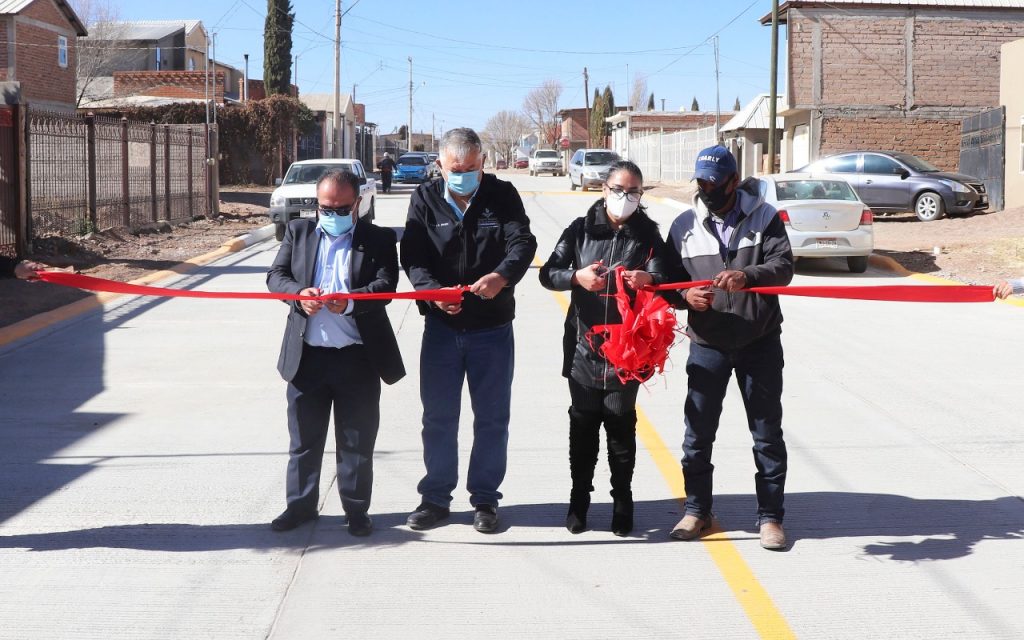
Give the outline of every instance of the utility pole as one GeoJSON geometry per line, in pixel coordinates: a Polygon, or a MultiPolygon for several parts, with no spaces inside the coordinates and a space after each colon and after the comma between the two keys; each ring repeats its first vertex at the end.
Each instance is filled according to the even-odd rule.
{"type": "Polygon", "coordinates": [[[666,99],[665,98],[661,98],[661,109],[663,113],[665,110],[665,103],[666,99]]]}
{"type": "MultiPolygon", "coordinates": [[[[355,115],[356,95],[357,84],[353,82],[351,97],[351,101],[353,106],[354,114],[353,128],[354,132],[353,143],[353,152],[356,159],[362,160],[360,153],[360,145],[362,137],[362,132],[358,120],[355,115]]],[[[365,127],[365,116],[363,125],[365,127]]]]}
{"type": "Polygon", "coordinates": [[[407,152],[411,152],[413,150],[412,143],[412,125],[413,103],[413,81],[412,60],[411,56],[408,57],[409,69],[409,97],[408,112],[407,135],[407,152]]]}
{"type": "Polygon", "coordinates": [[[583,70],[585,103],[586,109],[586,128],[588,133],[587,146],[591,146],[590,133],[590,128],[591,117],[589,97],[589,87],[588,83],[589,79],[588,70],[585,66],[583,70]]]}
{"type": "Polygon", "coordinates": [[[779,5],[778,0],[773,0],[772,5],[771,53],[770,72],[769,118],[768,159],[769,164],[768,173],[774,173],[776,150],[777,88],[778,44],[778,17],[779,5]]]}
{"type": "Polygon", "coordinates": [[[626,67],[626,84],[624,94],[625,98],[625,102],[627,110],[631,110],[633,106],[629,104],[630,98],[631,88],[629,82],[629,66],[627,62],[626,67]]]}
{"type": "Polygon", "coordinates": [[[216,123],[217,119],[217,81],[216,58],[216,39],[217,33],[214,31],[212,40],[213,52],[213,102],[212,108],[213,118],[213,122],[216,123]]]}
{"type": "MultiPolygon", "coordinates": [[[[242,95],[243,102],[248,102],[249,96],[249,90],[248,86],[249,78],[249,54],[243,54],[245,63],[244,76],[243,90],[242,95]]],[[[297,76],[297,69],[296,74],[297,76]]],[[[297,67],[297,61],[296,64],[297,67]]]]}
{"type": "Polygon", "coordinates": [[[431,151],[435,151],[435,115],[433,112],[432,115],[431,140],[430,149],[431,151]]]}
{"type": "Polygon", "coordinates": [[[336,0],[335,43],[335,62],[333,123],[332,152],[331,157],[336,158],[341,158],[341,151],[338,147],[340,136],[340,97],[341,57],[341,0],[336,0]]]}
{"type": "Polygon", "coordinates": [[[716,130],[716,137],[719,143],[721,141],[720,128],[720,112],[719,89],[719,37],[715,34],[714,39],[715,76],[716,78],[716,116],[715,120],[716,130]]]}

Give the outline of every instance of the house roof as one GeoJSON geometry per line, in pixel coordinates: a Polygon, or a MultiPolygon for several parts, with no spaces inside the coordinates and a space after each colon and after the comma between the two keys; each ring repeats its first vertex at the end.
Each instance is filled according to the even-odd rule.
{"type": "MultiPolygon", "coordinates": [[[[75,29],[78,36],[87,36],[88,33],[86,28],[77,15],[66,0],[54,0],[58,8],[66,17],[75,29]]],[[[0,0],[0,15],[18,14],[34,2],[36,0],[0,0]]]]}
{"type": "Polygon", "coordinates": [[[201,20],[161,20],[157,21],[133,21],[100,23],[93,26],[100,32],[106,32],[103,36],[103,40],[140,41],[160,40],[182,30],[187,34],[191,33],[195,28],[202,26],[201,20]]]}
{"type": "MultiPolygon", "coordinates": [[[[785,24],[785,13],[789,8],[810,7],[827,7],[841,10],[841,7],[861,7],[866,6],[885,7],[914,7],[944,9],[982,8],[987,9],[1024,9],[1024,0],[827,0],[787,0],[779,5],[779,22],[785,24]]],[[[771,24],[771,12],[760,18],[761,24],[771,24]]]]}
{"type": "MultiPolygon", "coordinates": [[[[721,127],[720,131],[725,132],[752,129],[767,130],[770,116],[770,94],[761,94],[746,105],[721,127]]],[[[776,96],[776,110],[777,114],[784,108],[785,102],[784,96],[776,96]]],[[[776,115],[776,129],[784,129],[783,119],[776,115]]]]}
{"type": "MultiPolygon", "coordinates": [[[[312,94],[301,94],[299,98],[311,111],[323,111],[327,113],[333,114],[334,110],[334,93],[314,93],[312,94]]],[[[341,93],[339,110],[341,114],[348,113],[351,108],[351,97],[349,94],[341,93]]]]}

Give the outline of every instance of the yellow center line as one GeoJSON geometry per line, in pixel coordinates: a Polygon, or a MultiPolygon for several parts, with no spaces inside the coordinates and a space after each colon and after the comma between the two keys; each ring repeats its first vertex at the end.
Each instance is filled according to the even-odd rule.
{"type": "MultiPolygon", "coordinates": [[[[787,622],[729,537],[716,524],[701,541],[760,637],[773,640],[782,640],[796,637],[787,622]]],[[[674,496],[681,504],[685,503],[686,493],[680,465],[642,409],[637,406],[637,434],[658,468],[674,496]]],[[[551,292],[565,313],[569,307],[569,298],[563,292],[551,292]]],[[[533,263],[539,267],[543,264],[536,258],[533,263]]]]}

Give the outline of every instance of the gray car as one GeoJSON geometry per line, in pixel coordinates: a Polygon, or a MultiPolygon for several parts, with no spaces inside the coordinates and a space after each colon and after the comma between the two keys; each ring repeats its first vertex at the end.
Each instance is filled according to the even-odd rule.
{"type": "Polygon", "coordinates": [[[570,161],[569,168],[570,187],[572,191],[578,187],[585,191],[591,187],[599,187],[604,184],[607,178],[610,166],[621,159],[619,155],[610,149],[580,149],[575,152],[570,161]]]}
{"type": "Polygon", "coordinates": [[[843,153],[818,160],[794,172],[838,175],[851,184],[861,200],[877,213],[912,211],[923,221],[937,220],[948,214],[966,214],[987,209],[989,204],[987,191],[983,180],[968,175],[943,171],[916,156],[903,153],[865,151],[843,153]]]}

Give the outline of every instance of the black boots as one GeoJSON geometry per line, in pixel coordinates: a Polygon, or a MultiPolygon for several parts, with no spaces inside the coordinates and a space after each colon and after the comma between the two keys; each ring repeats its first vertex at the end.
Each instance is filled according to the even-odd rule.
{"type": "Polygon", "coordinates": [[[617,536],[628,536],[633,528],[633,503],[631,485],[636,455],[635,427],[636,421],[635,412],[620,416],[609,416],[579,411],[570,407],[570,438],[569,453],[572,488],[565,526],[573,534],[581,533],[587,529],[587,514],[590,504],[593,478],[599,449],[600,426],[603,420],[607,435],[608,457],[611,479],[613,504],[612,531],[617,536]]]}
{"type": "Polygon", "coordinates": [[[612,529],[613,534],[620,537],[629,535],[633,528],[633,501],[631,489],[631,482],[635,466],[636,452],[636,440],[635,435],[636,415],[634,411],[624,415],[604,418],[607,436],[608,457],[611,480],[613,504],[612,529]]]}

